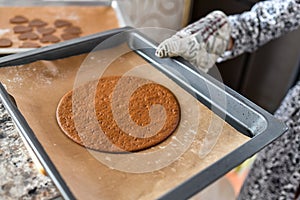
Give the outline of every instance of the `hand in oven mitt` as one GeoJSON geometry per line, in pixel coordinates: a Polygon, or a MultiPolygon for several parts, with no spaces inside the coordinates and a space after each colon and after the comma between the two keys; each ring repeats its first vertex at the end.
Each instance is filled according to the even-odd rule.
{"type": "Polygon", "coordinates": [[[161,57],[170,57],[181,56],[199,69],[206,73],[215,63],[220,56],[225,52],[229,45],[230,41],[231,26],[228,21],[227,17],[223,12],[219,11],[213,11],[205,17],[188,26],[181,30],[171,37],[163,41],[158,47],[156,51],[156,56],[161,57]]]}

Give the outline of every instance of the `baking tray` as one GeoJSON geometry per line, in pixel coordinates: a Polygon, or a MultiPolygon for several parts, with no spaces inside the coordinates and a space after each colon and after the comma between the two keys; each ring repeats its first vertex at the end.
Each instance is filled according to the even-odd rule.
{"type": "MultiPolygon", "coordinates": [[[[0,48],[0,54],[4,55],[23,52],[33,49],[31,48],[22,48],[18,47],[24,42],[27,42],[28,40],[21,40],[18,38],[19,34],[14,33],[13,28],[16,24],[12,24],[8,21],[13,17],[21,14],[31,20],[37,18],[49,23],[46,27],[54,27],[54,21],[57,19],[62,19],[67,20],[75,26],[80,27],[82,32],[79,36],[85,36],[111,29],[120,27],[117,17],[118,14],[112,6],[110,1],[42,1],[38,0],[20,1],[4,1],[0,1],[0,22],[1,26],[0,31],[0,37],[9,38],[13,43],[12,47],[0,48]],[[97,20],[98,25],[96,27],[94,21],[97,20]]],[[[56,31],[52,34],[63,40],[61,37],[63,30],[62,28],[56,28],[56,31]]],[[[41,46],[46,46],[52,43],[43,43],[38,40],[30,40],[32,42],[37,43],[41,46]]],[[[35,28],[33,32],[41,36],[35,28]]]]}
{"type": "MultiPolygon", "coordinates": [[[[208,164],[206,167],[181,181],[174,187],[170,188],[154,198],[165,199],[185,199],[197,193],[254,154],[281,135],[287,130],[287,126],[282,122],[279,121],[266,111],[205,73],[198,72],[187,62],[182,59],[170,59],[172,58],[160,59],[155,56],[156,43],[138,31],[129,27],[116,29],[45,47],[39,49],[0,58],[0,67],[12,67],[29,63],[41,60],[55,60],[85,53],[91,52],[101,42],[100,49],[98,46],[95,52],[116,47],[124,43],[138,55],[171,80],[198,101],[245,136],[250,137],[247,141],[221,157],[208,164]],[[116,39],[109,42],[105,42],[108,38],[120,35],[116,39]]],[[[14,104],[2,84],[0,86],[0,96],[3,103],[10,114],[25,141],[30,147],[48,175],[54,182],[65,199],[75,199],[74,192],[70,190],[69,184],[61,174],[57,168],[57,163],[52,162],[40,140],[36,137],[36,133],[32,129],[26,119],[20,111],[14,104]]]]}
{"type": "Polygon", "coordinates": [[[87,5],[91,6],[100,5],[111,6],[113,0],[65,0],[61,1],[57,0],[19,0],[12,1],[6,0],[0,0],[0,5],[3,6],[50,6],[52,5],[57,6],[76,5],[83,5],[83,6],[87,5]]]}

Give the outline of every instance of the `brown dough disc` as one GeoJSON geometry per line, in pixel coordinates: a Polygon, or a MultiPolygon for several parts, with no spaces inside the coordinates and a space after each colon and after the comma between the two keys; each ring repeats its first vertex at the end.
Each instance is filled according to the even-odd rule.
{"type": "Polygon", "coordinates": [[[81,34],[82,32],[80,27],[74,26],[70,26],[72,27],[68,27],[64,29],[65,34],[66,33],[75,34],[81,34]]]}
{"type": "Polygon", "coordinates": [[[35,40],[39,39],[39,36],[36,34],[32,32],[26,32],[28,33],[24,33],[20,34],[18,38],[21,40],[35,40]]]}
{"type": "Polygon", "coordinates": [[[40,19],[34,19],[30,21],[29,24],[30,27],[42,27],[47,25],[48,24],[40,19]]]}
{"type": "Polygon", "coordinates": [[[180,120],[180,108],[176,98],[171,91],[161,85],[145,79],[134,77],[122,77],[122,82],[122,91],[130,91],[131,86],[142,81],[148,82],[135,90],[130,96],[129,104],[124,101],[124,92],[114,92],[114,94],[117,100],[116,105],[127,109],[131,120],[138,126],[146,128],[150,123],[155,126],[160,123],[163,126],[155,127],[159,129],[153,133],[144,132],[142,137],[130,133],[128,134],[119,127],[126,127],[132,131],[133,127],[126,123],[126,113],[117,111],[113,114],[112,107],[113,90],[115,90],[120,77],[114,76],[102,78],[97,82],[90,82],[64,95],[58,105],[56,115],[58,123],[63,132],[71,139],[77,143],[88,148],[100,151],[113,152],[136,151],[145,149],[161,143],[163,141],[174,132],[178,125],[180,120]],[[150,112],[150,107],[158,104],[163,106],[166,119],[162,119],[164,115],[160,112],[151,111],[153,118],[151,123],[150,112]],[[121,116],[121,120],[122,126],[118,126],[114,116],[121,116]]]}
{"type": "Polygon", "coordinates": [[[67,27],[72,26],[72,23],[66,20],[61,19],[55,20],[54,24],[55,26],[55,27],[59,28],[63,27],[67,27]]]}
{"type": "Polygon", "coordinates": [[[14,24],[18,24],[27,23],[28,21],[29,20],[25,17],[20,15],[18,15],[14,17],[9,20],[10,22],[10,23],[14,24]]]}
{"type": "Polygon", "coordinates": [[[49,35],[55,32],[57,30],[55,28],[49,27],[45,28],[47,27],[39,27],[41,28],[37,28],[37,30],[40,34],[45,35],[49,35]]]}
{"type": "Polygon", "coordinates": [[[60,40],[57,36],[51,35],[47,35],[43,36],[40,40],[40,42],[45,43],[56,43],[60,41],[60,40]]]}
{"type": "Polygon", "coordinates": [[[32,31],[32,27],[25,26],[21,25],[18,25],[14,27],[13,28],[14,33],[22,33],[31,32],[32,31]]]}
{"type": "Polygon", "coordinates": [[[64,33],[61,35],[61,37],[63,40],[67,40],[74,39],[80,37],[78,34],[64,33]]]}
{"type": "Polygon", "coordinates": [[[13,43],[12,42],[10,39],[5,38],[1,38],[0,41],[0,47],[11,47],[13,43]]]}
{"type": "Polygon", "coordinates": [[[37,48],[41,47],[38,43],[30,42],[25,42],[20,46],[18,47],[23,48],[37,48]]]}

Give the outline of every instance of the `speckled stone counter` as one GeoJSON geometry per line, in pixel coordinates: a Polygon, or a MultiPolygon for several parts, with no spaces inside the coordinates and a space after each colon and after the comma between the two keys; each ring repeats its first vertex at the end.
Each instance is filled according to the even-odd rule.
{"type": "Polygon", "coordinates": [[[35,166],[26,149],[23,142],[10,117],[0,101],[0,187],[0,199],[14,199],[51,199],[56,198],[60,196],[58,191],[49,177],[45,176],[41,174],[36,170],[35,166]]]}

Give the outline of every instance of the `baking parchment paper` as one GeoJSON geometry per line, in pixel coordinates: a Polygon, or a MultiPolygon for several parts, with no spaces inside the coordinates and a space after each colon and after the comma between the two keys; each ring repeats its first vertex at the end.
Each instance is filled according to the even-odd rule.
{"type": "Polygon", "coordinates": [[[132,51],[116,58],[111,62],[105,61],[111,54],[116,55],[118,51],[123,52],[124,45],[114,48],[52,61],[40,61],[20,66],[13,66],[0,69],[0,79],[6,86],[10,94],[14,96],[18,107],[61,175],[77,199],[152,199],[157,198],[210,165],[246,142],[250,139],[236,130],[164,75],[132,51]],[[177,96],[181,109],[181,120],[178,128],[172,136],[162,143],[150,149],[132,154],[112,154],[89,150],[75,143],[65,136],[59,127],[56,120],[56,109],[61,97],[75,86],[98,78],[99,69],[105,68],[104,63],[109,63],[108,67],[102,76],[131,74],[153,80],[169,88],[177,96]],[[217,142],[206,157],[200,157],[205,139],[219,131],[217,142]],[[156,155],[151,157],[147,155],[156,155]]]}

